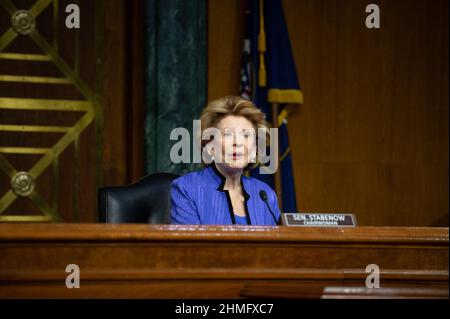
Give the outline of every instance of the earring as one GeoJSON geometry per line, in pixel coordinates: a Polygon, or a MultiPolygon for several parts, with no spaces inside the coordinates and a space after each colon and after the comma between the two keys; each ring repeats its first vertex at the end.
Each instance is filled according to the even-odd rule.
{"type": "Polygon", "coordinates": [[[214,161],[214,151],[212,147],[210,148],[208,153],[212,161],[214,161]]]}
{"type": "Polygon", "coordinates": [[[255,163],[256,161],[256,155],[254,152],[251,156],[250,161],[250,163],[255,163]]]}

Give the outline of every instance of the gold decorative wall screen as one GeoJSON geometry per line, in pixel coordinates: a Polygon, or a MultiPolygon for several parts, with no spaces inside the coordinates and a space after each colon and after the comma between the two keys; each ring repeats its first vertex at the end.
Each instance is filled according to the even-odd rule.
{"type": "MultiPolygon", "coordinates": [[[[11,27],[0,36],[0,62],[5,60],[28,61],[46,61],[54,64],[64,77],[55,77],[45,76],[0,74],[0,82],[31,83],[58,85],[73,85],[83,98],[78,100],[8,97],[0,97],[0,109],[27,111],[50,111],[79,112],[80,116],[74,125],[31,125],[4,123],[0,118],[0,132],[26,132],[30,134],[61,133],[61,138],[50,148],[34,147],[5,147],[0,144],[0,170],[7,174],[11,182],[10,189],[5,193],[0,195],[0,221],[60,221],[61,217],[57,208],[57,203],[50,203],[40,194],[35,182],[48,167],[52,165],[57,168],[59,164],[59,156],[72,142],[77,153],[79,136],[90,124],[94,120],[99,103],[97,97],[91,89],[81,78],[79,71],[79,48],[78,37],[76,38],[74,67],[70,66],[59,54],[57,25],[58,17],[58,0],[38,0],[27,10],[16,8],[10,0],[1,0],[1,5],[11,17],[11,27]],[[5,210],[19,197],[27,198],[34,202],[43,215],[4,215],[5,210]],[[49,43],[45,37],[39,32],[39,26],[36,22],[37,18],[49,4],[53,4],[54,32],[53,37],[53,43],[49,43]],[[19,37],[30,37],[42,52],[42,54],[36,54],[5,52],[4,49],[19,37]],[[37,154],[41,156],[34,165],[26,171],[18,171],[5,156],[5,154],[37,154]]],[[[59,169],[53,169],[53,174],[59,174],[59,169]]]]}

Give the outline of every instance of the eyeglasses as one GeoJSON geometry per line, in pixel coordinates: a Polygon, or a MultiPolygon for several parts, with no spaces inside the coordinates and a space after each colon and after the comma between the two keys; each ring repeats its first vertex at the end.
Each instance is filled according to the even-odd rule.
{"type": "Polygon", "coordinates": [[[254,129],[238,129],[240,128],[234,129],[230,128],[226,128],[222,130],[222,133],[223,137],[228,138],[234,138],[232,137],[247,139],[255,139],[256,135],[254,129]]]}

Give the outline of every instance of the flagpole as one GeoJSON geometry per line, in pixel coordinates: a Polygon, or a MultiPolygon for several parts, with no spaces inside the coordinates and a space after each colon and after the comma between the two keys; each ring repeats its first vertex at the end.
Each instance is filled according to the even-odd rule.
{"type": "MultiPolygon", "coordinates": [[[[279,160],[279,146],[276,151],[278,152],[278,168],[275,173],[274,176],[274,184],[275,190],[280,208],[282,209],[283,205],[282,200],[282,193],[281,172],[281,164],[279,160]]],[[[279,125],[278,124],[278,113],[279,103],[271,103],[272,115],[272,127],[278,129],[279,125]]]]}

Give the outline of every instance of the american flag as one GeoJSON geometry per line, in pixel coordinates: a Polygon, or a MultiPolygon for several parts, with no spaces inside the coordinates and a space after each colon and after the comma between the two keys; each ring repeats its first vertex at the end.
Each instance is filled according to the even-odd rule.
{"type": "Polygon", "coordinates": [[[245,39],[244,42],[243,57],[243,61],[241,71],[241,75],[240,94],[242,98],[248,100],[252,100],[252,73],[251,52],[250,39],[245,39]]]}

